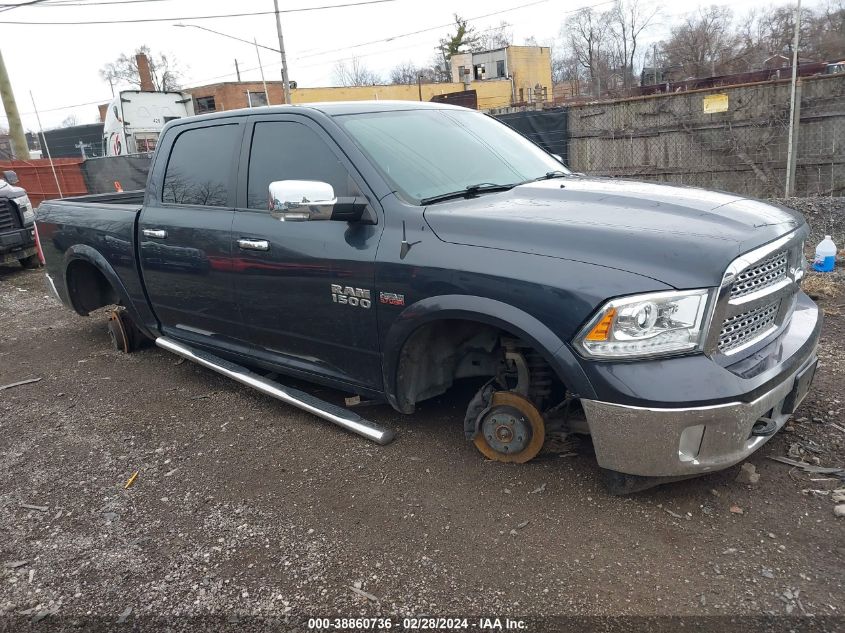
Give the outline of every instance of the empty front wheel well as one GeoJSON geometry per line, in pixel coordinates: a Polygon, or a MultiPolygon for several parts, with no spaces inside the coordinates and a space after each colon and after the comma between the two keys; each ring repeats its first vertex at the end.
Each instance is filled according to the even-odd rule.
{"type": "Polygon", "coordinates": [[[72,304],[77,313],[87,316],[90,312],[98,308],[110,305],[120,304],[120,299],[118,294],[106,277],[96,266],[87,261],[81,260],[75,260],[68,265],[66,272],[66,277],[69,297],[72,304]]]}
{"type": "Polygon", "coordinates": [[[547,361],[539,352],[510,332],[489,324],[463,319],[445,319],[431,322],[419,327],[406,339],[399,356],[396,375],[396,399],[400,412],[413,413],[416,403],[444,393],[450,388],[456,379],[474,377],[501,377],[505,374],[519,374],[519,368],[512,363],[514,352],[523,359],[522,367],[530,384],[526,384],[526,396],[542,399],[549,395],[553,382],[560,383],[547,361]]]}

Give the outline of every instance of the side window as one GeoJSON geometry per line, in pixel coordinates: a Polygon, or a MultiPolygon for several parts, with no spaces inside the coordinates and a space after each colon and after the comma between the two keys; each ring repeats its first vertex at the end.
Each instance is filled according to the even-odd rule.
{"type": "Polygon", "coordinates": [[[162,194],[162,202],[167,203],[206,206],[226,206],[228,201],[228,187],[231,175],[233,151],[238,140],[238,124],[189,129],[179,134],[172,148],[165,173],[162,194]]]}
{"type": "Polygon", "coordinates": [[[252,209],[268,210],[268,190],[270,182],[282,180],[312,180],[325,182],[332,185],[336,196],[358,195],[357,188],[343,165],[332,150],[317,133],[305,125],[294,122],[257,122],[254,127],[249,158],[247,206],[252,209]]]}

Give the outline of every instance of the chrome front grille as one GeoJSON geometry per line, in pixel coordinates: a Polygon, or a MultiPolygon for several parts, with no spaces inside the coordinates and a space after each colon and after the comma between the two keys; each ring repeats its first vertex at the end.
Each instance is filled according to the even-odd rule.
{"type": "Polygon", "coordinates": [[[16,210],[13,207],[13,203],[8,200],[0,200],[0,230],[20,228],[20,223],[18,219],[16,210]]]}
{"type": "Polygon", "coordinates": [[[748,268],[738,275],[732,285],[730,292],[730,299],[736,299],[764,289],[777,283],[787,277],[788,271],[789,254],[788,250],[783,250],[748,268]]]}
{"type": "Polygon", "coordinates": [[[759,307],[731,316],[724,320],[719,337],[718,347],[721,352],[725,353],[745,345],[751,341],[755,340],[769,332],[774,325],[779,311],[781,301],[777,300],[759,307]]]}
{"type": "Polygon", "coordinates": [[[729,358],[746,350],[752,352],[769,341],[785,328],[791,319],[803,269],[803,240],[807,231],[800,229],[738,257],[728,266],[716,299],[710,328],[705,346],[708,353],[723,357],[724,363],[730,363],[729,358]]]}

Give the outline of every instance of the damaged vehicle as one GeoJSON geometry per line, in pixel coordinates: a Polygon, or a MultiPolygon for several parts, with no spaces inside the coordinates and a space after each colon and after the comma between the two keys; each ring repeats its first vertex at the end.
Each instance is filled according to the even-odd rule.
{"type": "Polygon", "coordinates": [[[816,306],[799,288],[806,264],[801,249],[809,228],[794,210],[732,194],[685,187],[596,178],[573,174],[557,159],[506,126],[481,113],[447,105],[380,101],[263,108],[181,119],[166,125],[155,152],[146,191],[46,201],[39,209],[38,224],[51,287],[66,305],[83,316],[103,306],[118,305],[108,325],[116,348],[128,352],[145,340],[376,441],[386,444],[393,434],[354,413],[269,379],[266,374],[294,376],[387,403],[408,415],[423,401],[447,392],[458,379],[474,378],[480,386],[461,421],[466,437],[489,460],[523,463],[537,456],[547,438],[569,433],[589,434],[611,490],[620,493],[729,467],[753,453],[783,426],[811,387],[822,318],[816,306]]]}

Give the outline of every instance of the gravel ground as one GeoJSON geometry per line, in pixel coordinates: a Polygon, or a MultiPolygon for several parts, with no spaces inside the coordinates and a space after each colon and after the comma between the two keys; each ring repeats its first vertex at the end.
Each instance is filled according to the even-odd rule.
{"type": "MultiPolygon", "coordinates": [[[[790,425],[748,460],[761,476],[756,486],[739,482],[740,467],[621,498],[606,494],[588,440],[571,456],[549,453],[521,467],[487,462],[462,437],[461,421],[468,392],[465,388],[424,405],[416,416],[405,418],[383,405],[364,409],[362,414],[397,431],[398,440],[382,448],[153,347],[125,356],[109,349],[104,311],[85,319],[70,313],[47,296],[42,272],[0,267],[0,386],[34,377],[40,381],[0,391],[0,630],[51,630],[87,626],[182,630],[227,623],[235,628],[304,626],[307,616],[415,615],[534,616],[684,616],[701,618],[714,629],[755,628],[746,621],[714,616],[794,616],[774,623],[793,629],[841,630],[845,623],[845,519],[834,517],[831,491],[843,484],[823,475],[809,475],[767,457],[791,455],[828,466],[845,466],[845,363],[845,292],[822,300],[827,314],[815,386],[790,425]]],[[[305,389],[339,403],[344,394],[311,386],[305,389]]]]}

